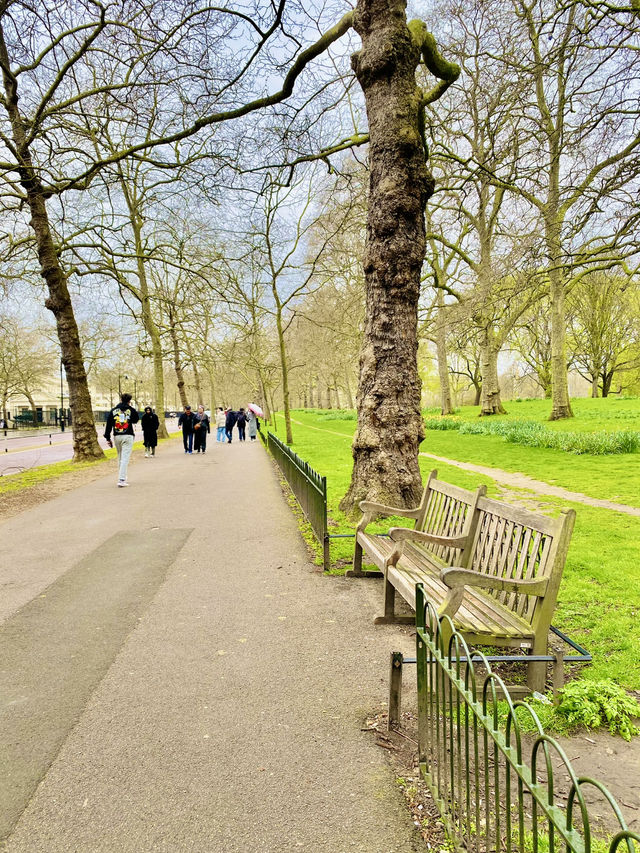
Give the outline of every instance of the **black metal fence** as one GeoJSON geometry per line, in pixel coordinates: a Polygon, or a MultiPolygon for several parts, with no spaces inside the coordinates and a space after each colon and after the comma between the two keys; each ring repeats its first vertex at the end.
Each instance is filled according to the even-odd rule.
{"type": "Polygon", "coordinates": [[[456,849],[481,853],[500,851],[507,853],[555,853],[561,849],[578,853],[623,849],[628,853],[637,852],[640,836],[630,830],[612,794],[599,781],[576,774],[558,741],[545,733],[536,714],[525,702],[509,700],[507,688],[484,655],[469,648],[448,617],[439,620],[436,609],[426,600],[423,586],[418,583],[416,610],[417,632],[418,723],[420,769],[456,849]],[[590,814],[595,800],[600,818],[605,807],[611,810],[606,832],[594,826],[590,814]],[[530,738],[530,760],[525,757],[524,714],[535,733],[530,738]],[[507,697],[506,721],[500,723],[498,699],[501,694],[507,697]],[[481,667],[481,683],[476,680],[481,667]]]}
{"type": "Polygon", "coordinates": [[[323,550],[323,565],[326,572],[330,566],[330,550],[327,523],[327,491],[326,478],[318,473],[273,434],[268,431],[267,436],[267,446],[292,491],[323,550]]]}

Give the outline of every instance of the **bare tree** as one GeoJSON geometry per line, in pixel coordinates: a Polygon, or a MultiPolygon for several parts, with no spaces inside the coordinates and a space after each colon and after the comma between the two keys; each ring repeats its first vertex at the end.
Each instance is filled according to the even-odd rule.
{"type": "Polygon", "coordinates": [[[71,192],[86,189],[101,170],[142,152],[166,146],[171,150],[203,130],[280,103],[291,95],[295,82],[307,64],[351,27],[350,12],[314,44],[303,50],[291,62],[280,91],[238,104],[237,89],[270,39],[281,32],[285,0],[271,7],[271,22],[265,23],[236,10],[208,7],[195,11],[185,2],[183,12],[174,8],[173,23],[164,26],[160,3],[149,0],[141,17],[139,5],[79,0],[73,4],[41,6],[36,10],[26,0],[2,1],[0,5],[0,65],[4,90],[0,99],[7,121],[0,129],[0,169],[7,182],[3,202],[12,204],[17,218],[26,205],[41,272],[49,293],[45,305],[54,314],[68,383],[74,430],[74,459],[100,458],[103,454],[97,442],[79,336],[68,285],[68,273],[61,262],[51,212],[71,192]],[[112,102],[115,121],[122,120],[124,111],[137,116],[139,96],[149,84],[156,92],[162,83],[158,105],[184,103],[183,114],[168,107],[173,119],[158,137],[149,138],[140,119],[141,137],[123,144],[117,151],[101,151],[95,144],[106,115],[95,106],[112,102]],[[190,55],[192,48],[202,57],[196,69],[190,55]],[[236,35],[245,49],[244,58],[238,55],[236,35]],[[216,92],[210,84],[213,79],[223,80],[216,92]],[[88,137],[85,119],[92,116],[88,137]],[[168,62],[174,74],[165,74],[168,62]]]}

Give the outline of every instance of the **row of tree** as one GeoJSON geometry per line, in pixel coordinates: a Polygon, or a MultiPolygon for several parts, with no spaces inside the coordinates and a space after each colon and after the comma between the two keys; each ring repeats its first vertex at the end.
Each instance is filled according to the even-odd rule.
{"type": "MultiPolygon", "coordinates": [[[[546,366],[554,418],[571,416],[567,385],[567,332],[590,285],[600,298],[606,280],[617,308],[628,300],[630,317],[635,317],[636,206],[632,206],[640,175],[636,9],[592,0],[443,4],[432,15],[446,61],[423,21],[407,21],[403,0],[358,0],[355,8],[280,2],[235,10],[176,2],[168,19],[160,0],[77,1],[36,12],[28,0],[0,1],[1,206],[10,224],[2,244],[3,280],[8,290],[39,273],[55,323],[73,413],[75,459],[101,456],[95,435],[77,305],[95,293],[117,293],[115,314],[126,311],[136,324],[137,351],[152,364],[155,405],[165,400],[165,364],[170,358],[183,405],[190,382],[199,401],[209,394],[230,403],[239,395],[257,395],[268,408],[281,395],[291,441],[291,389],[310,403],[340,395],[353,400],[358,355],[355,465],[345,509],[365,497],[397,504],[414,503],[421,491],[417,449],[423,437],[418,349],[420,338],[434,340],[445,395],[453,341],[459,352],[478,349],[483,413],[501,411],[497,357],[505,347],[534,334],[535,317],[550,318],[550,353],[546,366]],[[367,166],[360,169],[358,148],[367,144],[367,166]]],[[[585,371],[608,392],[612,375],[626,365],[588,350],[598,335],[582,318],[571,331],[585,371]]]]}

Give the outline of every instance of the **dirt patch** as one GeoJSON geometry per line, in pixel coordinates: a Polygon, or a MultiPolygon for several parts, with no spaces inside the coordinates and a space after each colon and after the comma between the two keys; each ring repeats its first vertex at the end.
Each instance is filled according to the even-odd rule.
{"type": "MultiPolygon", "coordinates": [[[[585,731],[573,737],[557,737],[558,742],[566,754],[577,776],[591,778],[605,785],[618,803],[630,829],[636,833],[640,832],[640,738],[636,737],[628,743],[619,737],[615,737],[606,732],[585,731]]],[[[593,786],[582,786],[593,824],[613,834],[620,827],[611,808],[593,786]]],[[[555,775],[559,782],[557,793],[561,799],[566,799],[570,783],[569,777],[560,758],[552,754],[555,775]]]]}
{"type": "Polygon", "coordinates": [[[107,463],[98,463],[94,466],[71,471],[53,478],[19,490],[5,493],[0,496],[0,521],[6,520],[38,505],[46,502],[64,493],[96,480],[110,473],[112,466],[107,463]]]}

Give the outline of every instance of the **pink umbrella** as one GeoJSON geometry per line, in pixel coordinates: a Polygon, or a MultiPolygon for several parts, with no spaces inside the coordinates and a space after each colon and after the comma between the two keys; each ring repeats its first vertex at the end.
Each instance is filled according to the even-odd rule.
{"type": "Polygon", "coordinates": [[[263,411],[258,405],[251,403],[249,404],[248,405],[248,409],[252,411],[256,416],[264,418],[265,416],[263,411]]]}

